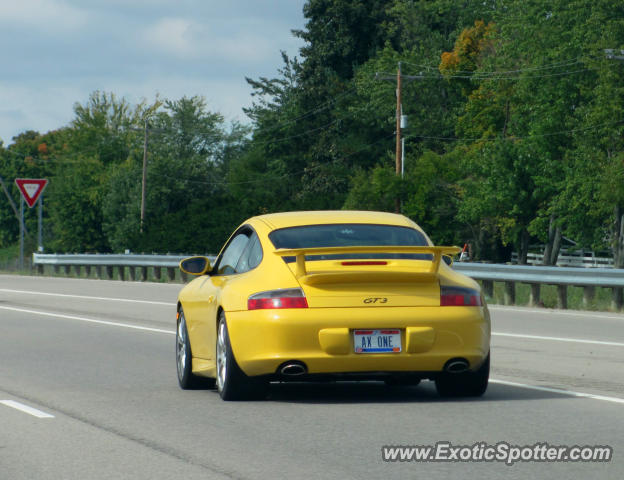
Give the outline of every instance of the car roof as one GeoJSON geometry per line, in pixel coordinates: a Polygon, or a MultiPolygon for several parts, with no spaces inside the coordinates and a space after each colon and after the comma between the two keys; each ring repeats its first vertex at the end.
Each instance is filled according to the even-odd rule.
{"type": "Polygon", "coordinates": [[[405,226],[415,228],[419,228],[416,224],[404,216],[397,214],[385,212],[337,210],[335,211],[305,211],[287,212],[268,214],[257,216],[250,220],[258,220],[263,222],[273,229],[307,225],[332,224],[352,223],[365,224],[379,224],[386,225],[405,226]]]}

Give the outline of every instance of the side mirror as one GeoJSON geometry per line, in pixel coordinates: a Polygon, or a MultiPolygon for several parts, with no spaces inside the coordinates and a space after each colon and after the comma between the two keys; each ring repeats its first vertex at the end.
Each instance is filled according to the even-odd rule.
{"type": "Polygon", "coordinates": [[[197,256],[195,257],[191,257],[181,260],[179,266],[182,272],[189,274],[198,276],[203,275],[209,273],[212,269],[209,258],[202,256],[197,256]]]}
{"type": "Polygon", "coordinates": [[[447,254],[443,255],[442,254],[442,259],[449,267],[452,266],[454,261],[452,256],[450,255],[445,255],[447,254]]]}

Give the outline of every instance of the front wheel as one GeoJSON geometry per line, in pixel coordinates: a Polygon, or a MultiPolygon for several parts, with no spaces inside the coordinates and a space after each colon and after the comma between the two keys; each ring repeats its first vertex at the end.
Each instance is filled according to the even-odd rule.
{"type": "Polygon", "coordinates": [[[469,371],[461,373],[442,373],[435,379],[436,388],[440,396],[447,397],[478,397],[483,395],[487,388],[489,380],[490,362],[490,355],[489,352],[486,359],[478,370],[474,372],[469,371]]]}
{"type": "Polygon", "coordinates": [[[227,401],[234,400],[243,400],[263,397],[266,392],[266,383],[259,379],[247,376],[239,367],[234,357],[232,350],[225,316],[224,312],[220,312],[217,334],[216,355],[217,378],[216,379],[217,389],[222,399],[227,401]]]}
{"type": "Polygon", "coordinates": [[[214,388],[214,380],[206,378],[198,377],[192,373],[192,354],[184,312],[180,308],[176,333],[176,357],[177,373],[179,384],[182,389],[194,389],[203,387],[210,388],[214,388]]]}

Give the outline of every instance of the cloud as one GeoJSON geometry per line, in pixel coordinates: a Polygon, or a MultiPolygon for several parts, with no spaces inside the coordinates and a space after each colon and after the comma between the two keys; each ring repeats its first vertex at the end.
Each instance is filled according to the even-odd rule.
{"type": "Polygon", "coordinates": [[[0,2],[0,25],[11,27],[25,27],[35,29],[39,32],[60,32],[82,28],[87,25],[89,18],[88,13],[80,8],[75,7],[62,0],[12,0],[0,2]]]}
{"type": "Polygon", "coordinates": [[[178,99],[183,96],[204,95],[210,110],[221,112],[226,118],[248,121],[240,108],[252,104],[251,91],[244,77],[275,76],[282,65],[280,49],[295,55],[302,42],[290,35],[290,30],[303,27],[302,7],[305,0],[229,0],[225,2],[192,0],[173,2],[169,0],[0,0],[0,44],[6,46],[0,71],[0,137],[7,145],[13,136],[30,129],[44,132],[67,125],[72,119],[74,102],[86,102],[90,93],[96,90],[111,92],[134,103],[144,98],[151,100],[159,92],[163,98],[178,99]]]}
{"type": "Polygon", "coordinates": [[[168,53],[183,58],[196,56],[198,52],[197,47],[193,40],[192,30],[196,30],[196,28],[190,20],[182,18],[164,18],[145,28],[142,34],[142,39],[145,45],[158,52],[168,53]]]}
{"type": "Polygon", "coordinates": [[[201,24],[187,18],[171,18],[162,18],[144,28],[140,34],[139,43],[142,48],[147,48],[155,55],[169,55],[175,58],[187,60],[212,60],[217,59],[232,63],[259,63],[265,61],[280,50],[280,43],[264,33],[271,30],[270,22],[257,25],[257,21],[253,19],[239,19],[236,24],[225,26],[219,23],[218,19],[212,18],[207,22],[201,24]]]}
{"type": "Polygon", "coordinates": [[[43,89],[34,89],[24,86],[4,83],[0,83],[0,105],[4,106],[0,110],[0,141],[3,141],[5,146],[11,143],[12,137],[28,130],[38,131],[42,133],[52,129],[58,129],[68,124],[73,119],[73,105],[77,99],[75,89],[71,87],[56,86],[43,89]]]}

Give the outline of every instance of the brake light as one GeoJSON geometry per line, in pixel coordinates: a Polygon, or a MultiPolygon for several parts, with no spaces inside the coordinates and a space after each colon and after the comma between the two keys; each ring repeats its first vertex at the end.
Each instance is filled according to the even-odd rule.
{"type": "Polygon", "coordinates": [[[482,306],[481,296],[479,291],[473,289],[462,287],[457,287],[441,286],[440,293],[440,306],[482,306]]]}
{"type": "Polygon", "coordinates": [[[380,265],[387,265],[388,261],[344,261],[340,263],[344,266],[361,266],[380,265]]]}
{"type": "Polygon", "coordinates": [[[303,308],[308,308],[307,300],[303,291],[299,288],[293,289],[281,289],[261,292],[251,295],[248,299],[248,310],[265,309],[303,308]]]}

